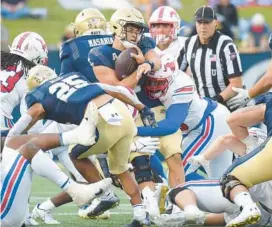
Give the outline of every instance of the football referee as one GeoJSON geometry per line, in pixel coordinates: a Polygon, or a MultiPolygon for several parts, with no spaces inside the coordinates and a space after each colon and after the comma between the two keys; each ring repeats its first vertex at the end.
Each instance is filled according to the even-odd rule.
{"type": "Polygon", "coordinates": [[[181,70],[185,71],[189,68],[194,79],[199,94],[203,97],[207,97],[212,98],[225,105],[226,105],[226,101],[236,94],[232,89],[232,87],[242,87],[242,68],[239,54],[235,45],[232,39],[216,30],[217,24],[217,18],[213,9],[208,6],[202,6],[196,10],[195,14],[197,34],[187,39],[179,57],[178,60],[181,70]]]}

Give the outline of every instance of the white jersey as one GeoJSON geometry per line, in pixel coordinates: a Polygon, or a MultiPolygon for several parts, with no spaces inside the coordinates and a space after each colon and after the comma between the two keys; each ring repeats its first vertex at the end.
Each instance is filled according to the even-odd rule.
{"type": "Polygon", "coordinates": [[[7,67],[9,68],[5,70],[1,70],[0,75],[1,86],[0,97],[1,107],[0,105],[1,111],[1,115],[2,115],[10,119],[12,119],[12,112],[13,110],[20,102],[27,89],[26,86],[25,77],[24,73],[25,73],[21,63],[16,67],[17,66],[13,66],[7,67]]]}
{"type": "MultiPolygon", "coordinates": [[[[224,213],[224,217],[226,222],[227,223],[239,215],[240,210],[239,206],[231,202],[223,196],[221,188],[218,180],[200,180],[198,181],[190,181],[178,186],[178,187],[187,188],[191,190],[196,196],[197,201],[197,205],[199,209],[205,212],[216,213],[224,213]]],[[[255,186],[250,189],[250,193],[255,200],[255,201],[263,204],[272,211],[272,200],[271,196],[272,188],[272,180],[255,186]]],[[[259,224],[264,225],[272,225],[272,214],[264,210],[262,206],[258,204],[259,207],[262,213],[262,217],[259,224]]]]}
{"type": "MultiPolygon", "coordinates": [[[[209,99],[200,98],[197,92],[194,82],[188,75],[181,71],[180,71],[173,80],[164,96],[160,97],[160,100],[167,110],[171,105],[177,104],[188,103],[189,105],[188,113],[180,128],[183,134],[182,147],[183,152],[182,157],[185,174],[187,175],[195,170],[188,161],[191,156],[200,154],[219,136],[230,133],[230,129],[226,122],[226,118],[230,114],[226,107],[209,99]]],[[[209,177],[214,178],[220,177],[232,163],[232,154],[230,151],[226,151],[218,156],[217,158],[210,163],[210,173],[209,177]]]]}
{"type": "Polygon", "coordinates": [[[183,48],[185,44],[185,42],[187,38],[185,37],[178,37],[178,38],[171,42],[168,48],[164,50],[160,50],[156,45],[155,50],[160,56],[161,56],[165,54],[168,54],[172,56],[177,60],[179,58],[180,52],[183,48]]]}
{"type": "Polygon", "coordinates": [[[181,71],[180,71],[178,75],[174,78],[168,89],[166,94],[159,99],[161,101],[167,110],[172,104],[190,103],[189,111],[187,116],[183,124],[183,133],[187,133],[196,127],[201,121],[207,108],[209,108],[208,101],[199,97],[194,83],[192,79],[188,75],[181,71]]]}

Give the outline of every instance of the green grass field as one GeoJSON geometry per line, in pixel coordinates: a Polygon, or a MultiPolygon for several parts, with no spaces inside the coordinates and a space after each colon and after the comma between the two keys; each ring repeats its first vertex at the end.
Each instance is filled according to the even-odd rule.
{"type": "MultiPolygon", "coordinates": [[[[43,20],[26,19],[22,19],[14,21],[10,21],[4,20],[3,23],[8,29],[10,34],[10,43],[14,37],[20,33],[28,30],[36,32],[42,35],[48,44],[49,45],[55,45],[59,42],[62,35],[64,31],[65,26],[74,20],[79,11],[71,11],[65,10],[58,4],[57,0],[49,0],[43,1],[39,0],[29,0],[28,2],[30,7],[43,7],[48,9],[48,15],[47,19],[43,20]]],[[[195,10],[206,2],[206,0],[182,0],[183,8],[179,12],[180,17],[187,21],[191,21],[193,17],[195,10]]],[[[239,10],[240,17],[250,18],[253,14],[258,12],[263,13],[267,21],[272,29],[272,20],[271,7],[259,7],[255,8],[244,8],[239,10]]],[[[105,10],[103,12],[108,20],[113,12],[112,10],[105,10]]]]}
{"type": "MultiPolygon", "coordinates": [[[[83,227],[87,226],[98,227],[119,227],[124,225],[130,222],[132,218],[132,209],[127,196],[122,191],[117,189],[116,191],[118,196],[121,200],[120,205],[116,208],[111,210],[111,218],[107,220],[99,220],[83,219],[77,216],[77,212],[78,210],[77,206],[73,203],[67,204],[63,206],[56,209],[54,213],[54,217],[61,222],[61,225],[54,225],[57,226],[67,227],[78,226],[83,227]]],[[[30,200],[30,209],[32,210],[36,204],[42,202],[51,197],[62,191],[58,187],[46,179],[42,178],[38,176],[34,176],[31,195],[30,200]]],[[[37,221],[41,224],[39,226],[49,226],[44,224],[43,225],[41,221],[37,221]]]]}

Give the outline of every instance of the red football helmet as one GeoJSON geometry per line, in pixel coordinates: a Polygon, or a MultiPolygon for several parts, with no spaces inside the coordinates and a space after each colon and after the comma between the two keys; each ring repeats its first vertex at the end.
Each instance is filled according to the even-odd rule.
{"type": "Polygon", "coordinates": [[[161,69],[155,72],[151,72],[147,77],[145,81],[144,88],[147,95],[152,99],[157,99],[166,94],[167,91],[169,87],[175,76],[179,73],[179,69],[178,64],[175,58],[169,55],[165,54],[166,55],[161,56],[160,61],[161,59],[161,69]]]}

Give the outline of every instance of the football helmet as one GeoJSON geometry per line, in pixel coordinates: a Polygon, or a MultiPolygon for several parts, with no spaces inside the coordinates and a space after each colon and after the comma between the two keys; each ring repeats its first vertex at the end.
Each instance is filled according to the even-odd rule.
{"type": "Polygon", "coordinates": [[[126,30],[127,25],[131,25],[139,28],[140,29],[139,33],[136,38],[135,42],[133,41],[134,44],[137,44],[140,40],[144,31],[145,27],[146,27],[143,16],[142,16],[141,12],[134,8],[123,8],[116,11],[115,12],[111,17],[110,22],[110,29],[113,34],[114,35],[123,42],[123,41],[127,41],[132,42],[132,41],[127,40],[127,28],[126,30]]]}
{"type": "Polygon", "coordinates": [[[32,32],[24,32],[15,37],[10,48],[10,53],[18,55],[34,63],[34,64],[38,64],[47,65],[48,59],[48,49],[46,44],[44,40],[39,34],[32,32]]]}
{"type": "Polygon", "coordinates": [[[30,91],[43,83],[49,80],[57,77],[57,74],[50,68],[46,66],[40,65],[36,65],[38,66],[35,66],[29,70],[26,80],[26,83],[28,91],[30,91]]]}
{"type": "Polygon", "coordinates": [[[92,8],[88,8],[83,10],[82,10],[77,16],[73,25],[74,25],[74,33],[76,37],[84,35],[95,35],[106,34],[107,22],[104,16],[99,10],[92,8]]]}
{"type": "Polygon", "coordinates": [[[149,26],[149,30],[153,39],[156,40],[157,45],[158,44],[164,44],[172,40],[177,39],[179,31],[180,31],[180,22],[181,22],[180,18],[178,14],[172,7],[168,6],[161,6],[154,11],[151,16],[148,24],[149,26]],[[171,29],[169,33],[170,34],[160,34],[160,33],[156,28],[156,24],[169,24],[171,25],[171,29]]]}
{"type": "Polygon", "coordinates": [[[160,61],[161,59],[161,69],[155,72],[152,72],[147,75],[144,86],[144,89],[149,98],[153,99],[157,99],[166,94],[167,91],[171,83],[179,72],[179,69],[178,64],[175,58],[170,55],[166,54],[162,56],[161,55],[160,61]]]}

